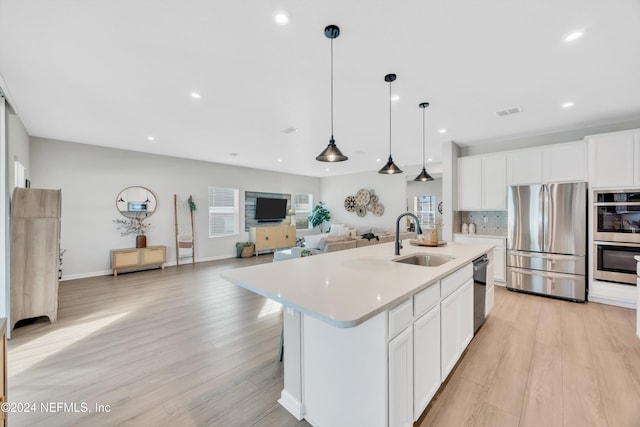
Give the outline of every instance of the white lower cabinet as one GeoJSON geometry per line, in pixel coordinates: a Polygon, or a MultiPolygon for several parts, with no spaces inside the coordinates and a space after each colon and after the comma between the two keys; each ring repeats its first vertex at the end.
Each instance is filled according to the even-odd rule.
{"type": "Polygon", "coordinates": [[[413,341],[412,327],[408,327],[392,340],[388,343],[389,369],[389,427],[409,427],[413,425],[413,341]]]}
{"type": "Polygon", "coordinates": [[[413,344],[414,360],[413,373],[414,377],[413,390],[413,419],[417,420],[420,416],[438,389],[441,383],[440,372],[440,306],[436,305],[431,310],[424,314],[416,320],[413,326],[413,344]]]}
{"type": "Polygon", "coordinates": [[[441,381],[444,381],[455,365],[464,350],[473,337],[473,279],[469,279],[465,284],[443,300],[441,303],[441,381]]]}

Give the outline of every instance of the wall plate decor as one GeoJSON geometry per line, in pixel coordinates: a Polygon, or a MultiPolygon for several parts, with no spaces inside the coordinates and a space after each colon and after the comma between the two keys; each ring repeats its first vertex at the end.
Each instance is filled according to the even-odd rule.
{"type": "Polygon", "coordinates": [[[362,217],[363,217],[366,215],[367,211],[365,206],[359,206],[356,208],[356,212],[357,216],[362,217]]]}
{"type": "Polygon", "coordinates": [[[380,203],[374,203],[372,210],[372,213],[377,216],[379,216],[383,215],[384,211],[384,206],[380,203]]]}
{"type": "Polygon", "coordinates": [[[441,214],[443,213],[443,203],[442,201],[440,202],[439,203],[437,207],[438,212],[441,214]]]}
{"type": "Polygon", "coordinates": [[[344,203],[345,209],[349,212],[354,212],[356,209],[356,200],[355,196],[347,196],[344,201],[344,203]]]}
{"type": "Polygon", "coordinates": [[[374,204],[378,202],[379,200],[378,196],[374,194],[372,194],[370,198],[370,201],[374,204]]]}
{"type": "Polygon", "coordinates": [[[364,206],[368,204],[370,200],[370,192],[364,189],[360,189],[356,194],[355,197],[356,205],[359,206],[364,206]]]}

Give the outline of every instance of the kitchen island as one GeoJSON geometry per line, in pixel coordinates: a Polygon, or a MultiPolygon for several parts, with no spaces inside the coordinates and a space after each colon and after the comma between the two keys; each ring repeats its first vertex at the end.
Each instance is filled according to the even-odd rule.
{"type": "Polygon", "coordinates": [[[473,260],[484,254],[492,255],[493,246],[451,243],[443,247],[431,248],[405,245],[400,256],[394,256],[393,242],[227,271],[221,276],[236,284],[284,305],[284,387],[279,402],[293,415],[318,427],[339,427],[411,425],[420,415],[461,355],[473,336],[473,260]],[[452,258],[440,265],[425,266],[396,262],[420,253],[452,258]]]}

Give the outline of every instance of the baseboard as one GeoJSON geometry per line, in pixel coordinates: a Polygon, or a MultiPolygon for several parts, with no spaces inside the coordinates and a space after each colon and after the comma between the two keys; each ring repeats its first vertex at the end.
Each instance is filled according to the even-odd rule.
{"type": "Polygon", "coordinates": [[[298,420],[302,420],[304,417],[304,408],[301,401],[297,399],[286,390],[282,390],[280,399],[278,399],[278,403],[282,406],[291,414],[298,420]]]}
{"type": "Polygon", "coordinates": [[[636,286],[619,284],[610,282],[596,281],[592,281],[590,285],[588,299],[589,301],[633,309],[637,309],[637,290],[636,286]]]}
{"type": "MultiPolygon", "coordinates": [[[[71,280],[87,278],[112,275],[114,273],[110,268],[109,270],[90,272],[67,275],[63,275],[62,279],[59,281],[64,281],[71,280]]],[[[231,259],[236,257],[232,256],[223,255],[221,256],[217,256],[202,258],[197,258],[196,263],[206,262],[211,261],[216,261],[226,259],[231,259]]],[[[175,259],[172,260],[165,263],[165,267],[177,266],[175,259]]],[[[192,264],[190,260],[186,262],[179,264],[181,265],[188,265],[192,264]]]]}

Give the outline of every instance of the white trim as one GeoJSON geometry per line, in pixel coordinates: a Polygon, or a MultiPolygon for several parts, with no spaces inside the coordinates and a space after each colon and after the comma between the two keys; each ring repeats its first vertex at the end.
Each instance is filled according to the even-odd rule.
{"type": "Polygon", "coordinates": [[[278,399],[278,403],[282,406],[292,415],[298,420],[302,420],[305,416],[303,403],[297,399],[291,394],[286,390],[282,390],[280,399],[278,399]]]}
{"type": "MultiPolygon", "coordinates": [[[[10,181],[8,175],[8,150],[6,112],[6,106],[5,99],[0,90],[0,176],[2,177],[0,189],[0,243],[0,273],[0,305],[0,317],[6,317],[8,320],[7,324],[11,326],[10,315],[10,264],[9,219],[10,214],[9,205],[9,190],[8,186],[10,181]]],[[[11,331],[9,328],[7,334],[10,338],[11,331]]]]}
{"type": "Polygon", "coordinates": [[[619,284],[593,280],[589,289],[588,301],[595,302],[632,309],[636,309],[637,303],[636,299],[638,290],[637,291],[636,286],[619,284]]]}

